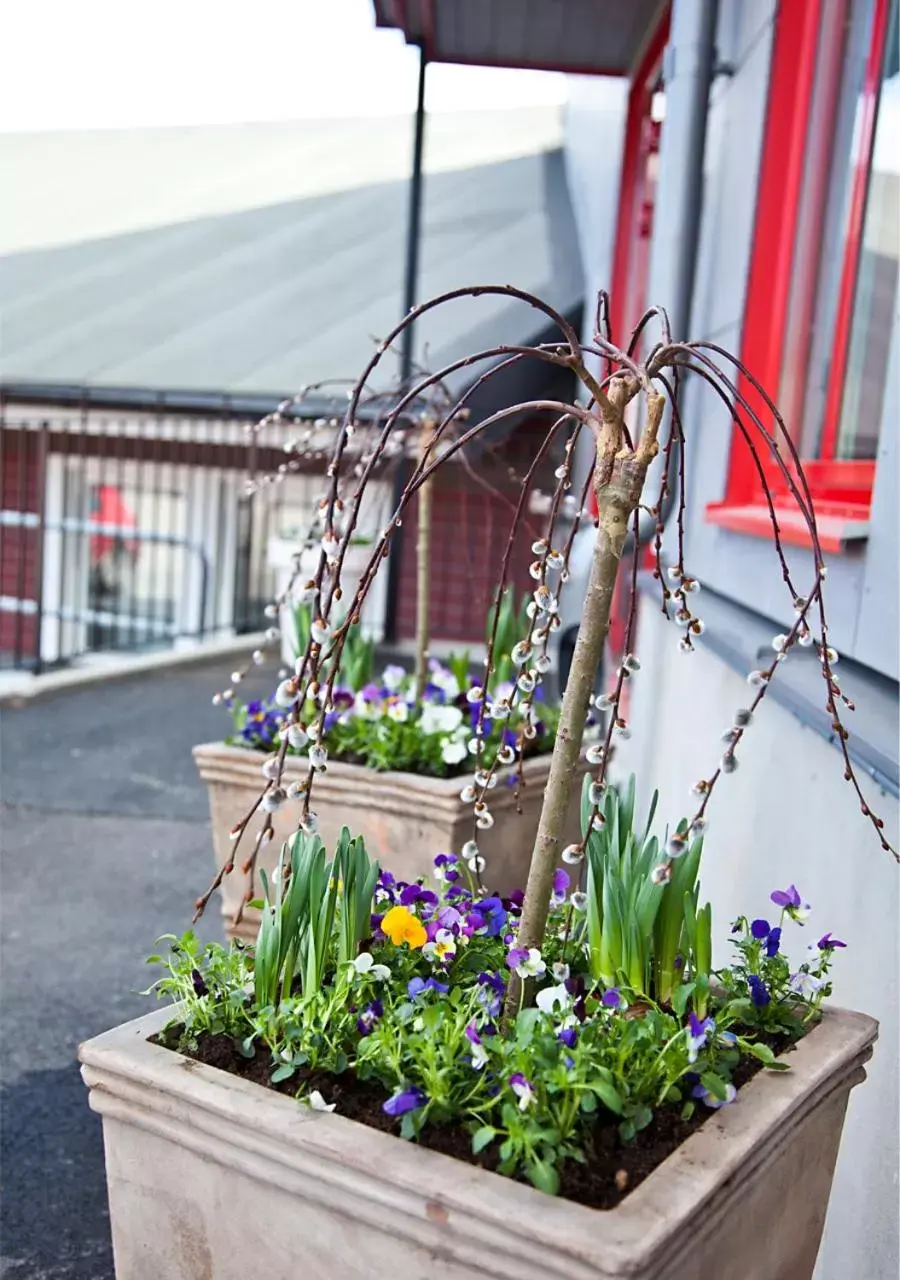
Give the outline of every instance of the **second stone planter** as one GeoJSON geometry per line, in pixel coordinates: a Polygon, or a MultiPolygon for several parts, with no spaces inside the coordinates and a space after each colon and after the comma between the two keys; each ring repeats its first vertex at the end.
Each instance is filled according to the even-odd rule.
{"type": "MultiPolygon", "coordinates": [[[[343,825],[364,838],[369,854],[399,878],[409,880],[431,873],[436,853],[457,852],[473,834],[472,809],[459,798],[465,778],[440,779],[399,772],[380,772],[358,765],[334,762],[316,779],[313,805],[326,848],[333,849],[343,825]]],[[[478,832],[478,842],[486,861],[484,880],[493,892],[504,893],[524,887],[550,764],[549,754],[524,761],[523,780],[517,798],[514,769],[501,771],[489,804],[496,823],[490,830],[478,832]]],[[[195,746],[194,755],[200,775],[208,787],[216,867],[224,865],[232,852],[231,828],[245,816],[261,792],[263,753],[217,743],[195,746]]],[[[247,910],[237,927],[232,923],[248,884],[239,867],[248,853],[239,853],[234,870],[223,879],[221,894],[222,915],[228,935],[255,939],[259,915],[247,910]]],[[[274,816],[275,838],[261,851],[258,865],[270,872],[276,863],[281,846],[296,830],[297,805],[289,805],[274,816]]],[[[568,813],[561,833],[560,848],[580,837],[580,785],[588,766],[582,762],[573,776],[568,813]]],[[[306,761],[288,757],[285,780],[306,777],[306,761]]],[[[253,848],[247,836],[241,850],[253,848]]]]}

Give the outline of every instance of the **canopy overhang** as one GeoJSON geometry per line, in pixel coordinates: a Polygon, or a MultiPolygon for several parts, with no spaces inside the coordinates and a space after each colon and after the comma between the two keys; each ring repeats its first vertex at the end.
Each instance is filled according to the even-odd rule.
{"type": "Polygon", "coordinates": [[[373,0],[377,25],[402,30],[408,43],[422,46],[429,62],[436,62],[555,71],[564,73],[629,77],[638,65],[668,0],[373,0]]]}

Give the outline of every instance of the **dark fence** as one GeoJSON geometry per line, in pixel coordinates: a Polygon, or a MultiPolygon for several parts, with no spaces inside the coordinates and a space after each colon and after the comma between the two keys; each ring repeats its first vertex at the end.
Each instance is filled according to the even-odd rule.
{"type": "Polygon", "coordinates": [[[274,577],[267,561],[267,540],[278,524],[285,493],[283,485],[248,493],[248,477],[277,467],[285,455],[272,440],[263,445],[246,430],[255,419],[226,411],[181,413],[166,405],[153,409],[15,403],[0,399],[0,665],[39,672],[90,653],[134,651],[193,644],[213,635],[254,631],[264,625],[263,608],[274,592],[274,577]]]}

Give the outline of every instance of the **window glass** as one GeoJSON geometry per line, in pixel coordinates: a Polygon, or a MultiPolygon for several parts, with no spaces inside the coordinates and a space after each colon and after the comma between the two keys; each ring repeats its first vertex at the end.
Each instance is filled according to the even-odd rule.
{"type": "Polygon", "coordinates": [[[888,370],[889,353],[897,298],[900,245],[900,67],[898,63],[898,6],[895,2],[888,34],[882,87],[875,132],[868,193],[856,285],[844,389],[836,450],[838,459],[873,459],[876,455],[888,370]]]}

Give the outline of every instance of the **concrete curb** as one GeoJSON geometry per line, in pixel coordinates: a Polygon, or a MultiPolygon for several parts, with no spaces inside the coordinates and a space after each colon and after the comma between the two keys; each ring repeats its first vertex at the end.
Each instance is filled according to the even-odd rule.
{"type": "Polygon", "coordinates": [[[47,696],[96,684],[122,680],[148,672],[199,665],[220,659],[247,656],[264,642],[264,633],[257,632],[202,642],[195,648],[150,653],[125,657],[118,655],[93,655],[82,665],[36,675],[23,672],[0,673],[0,707],[17,707],[47,696]]]}

